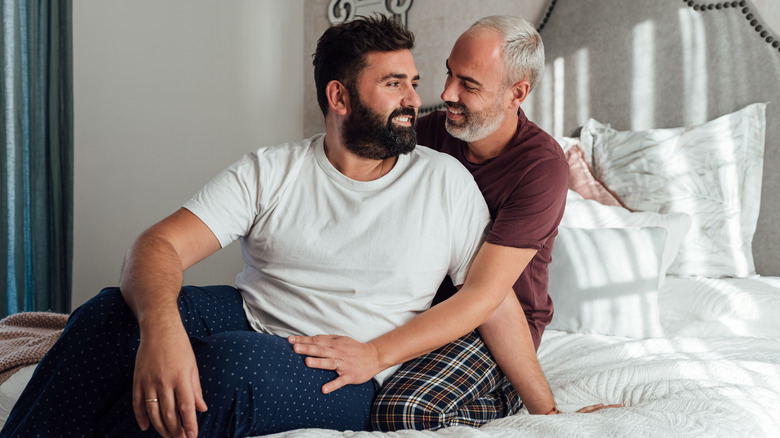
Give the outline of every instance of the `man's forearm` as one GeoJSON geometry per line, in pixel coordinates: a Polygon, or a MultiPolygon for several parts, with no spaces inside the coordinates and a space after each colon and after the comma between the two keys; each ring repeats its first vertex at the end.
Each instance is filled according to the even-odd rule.
{"type": "Polygon", "coordinates": [[[141,235],[127,253],[120,281],[120,287],[123,297],[136,316],[142,329],[150,322],[162,323],[169,318],[173,320],[178,317],[178,310],[176,302],[182,283],[182,264],[173,246],[165,239],[159,236],[151,230],[141,235]]]}
{"type": "Polygon", "coordinates": [[[468,273],[465,283],[455,295],[420,315],[408,323],[372,341],[376,345],[381,357],[388,357],[387,366],[398,364],[428,352],[458,338],[485,323],[502,304],[506,296],[506,292],[516,280],[536,251],[532,250],[512,248],[485,243],[479,251],[468,273]]]}
{"type": "Polygon", "coordinates": [[[143,331],[148,322],[180,321],[177,303],[177,299],[181,289],[183,272],[188,268],[218,250],[221,246],[213,233],[203,222],[188,210],[181,208],[143,233],[128,251],[123,266],[120,282],[120,289],[125,300],[134,312],[143,331]]]}
{"type": "Polygon", "coordinates": [[[492,317],[479,327],[479,333],[504,374],[508,377],[530,414],[545,414],[555,407],[555,401],[548,383],[539,364],[529,328],[522,308],[513,291],[510,292],[492,317]]]}
{"type": "Polygon", "coordinates": [[[472,288],[465,287],[448,299],[418,316],[408,323],[389,332],[370,342],[377,348],[381,365],[385,367],[400,364],[408,360],[429,352],[462,336],[484,323],[500,304],[501,296],[489,297],[495,288],[476,286],[472,288]]]}

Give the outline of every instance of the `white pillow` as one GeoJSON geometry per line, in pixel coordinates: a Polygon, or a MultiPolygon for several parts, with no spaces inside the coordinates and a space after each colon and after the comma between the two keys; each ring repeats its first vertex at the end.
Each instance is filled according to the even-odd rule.
{"type": "MultiPolygon", "coordinates": [[[[569,190],[567,194],[567,201],[564,215],[561,221],[562,226],[581,228],[614,228],[637,227],[663,227],[667,232],[662,257],[662,269],[665,274],[676,258],[681,244],[691,226],[691,217],[684,213],[677,213],[663,214],[652,212],[633,212],[621,207],[604,205],[596,201],[585,199],[574,191],[569,190]]],[[[558,244],[557,238],[554,245],[558,244]]]]}
{"type": "Polygon", "coordinates": [[[588,120],[582,129],[581,138],[584,147],[592,149],[593,169],[596,175],[632,209],[659,212],[683,212],[692,216],[692,227],[682,245],[676,261],[669,269],[670,274],[713,277],[724,276],[744,277],[755,273],[752,251],[752,241],[756,226],[760,204],[765,128],[765,103],[758,103],[695,127],[668,129],[658,129],[638,132],[618,131],[593,119],[588,120]]]}
{"type": "Polygon", "coordinates": [[[549,266],[549,278],[548,291],[554,303],[553,319],[547,328],[573,332],[642,338],[663,336],[658,307],[658,293],[660,280],[663,276],[662,256],[667,232],[661,227],[625,228],[597,228],[589,229],[560,226],[552,253],[552,261],[549,266]]]}

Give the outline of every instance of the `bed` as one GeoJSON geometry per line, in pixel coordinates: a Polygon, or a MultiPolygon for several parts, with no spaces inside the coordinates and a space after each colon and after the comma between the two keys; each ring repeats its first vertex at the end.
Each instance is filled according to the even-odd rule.
{"type": "MultiPolygon", "coordinates": [[[[396,433],[344,432],[309,429],[279,433],[273,437],[546,437],[553,436],[606,437],[780,437],[780,226],[780,198],[780,78],[780,39],[766,26],[750,1],[710,2],[667,0],[554,0],[541,25],[548,61],[543,81],[524,106],[529,118],[556,136],[569,161],[572,177],[566,209],[550,267],[550,291],[556,306],[555,318],[543,336],[538,356],[563,416],[530,416],[525,411],[478,428],[453,427],[433,432],[403,431],[396,433]],[[625,407],[584,414],[573,413],[577,408],[598,403],[621,403],[625,407]]],[[[22,367],[0,386],[0,422],[4,419],[35,366],[22,367]]]]}

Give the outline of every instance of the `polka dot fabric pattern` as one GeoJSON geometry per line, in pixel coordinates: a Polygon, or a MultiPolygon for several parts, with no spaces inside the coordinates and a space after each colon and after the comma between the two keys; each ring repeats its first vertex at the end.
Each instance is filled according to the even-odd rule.
{"type": "MultiPolygon", "coordinates": [[[[333,372],[308,368],[284,338],[252,331],[245,319],[240,293],[231,286],[183,287],[179,300],[180,313],[195,352],[208,411],[198,415],[200,436],[254,436],[301,428],[326,428],[342,430],[362,430],[367,428],[371,401],[376,390],[374,381],[346,387],[326,396],[319,391],[322,384],[336,377],[333,372]]],[[[135,421],[131,402],[134,362],[140,339],[138,323],[117,288],[104,290],[72,314],[62,336],[41,362],[8,418],[0,437],[158,437],[153,430],[141,431],[135,421]]]]}

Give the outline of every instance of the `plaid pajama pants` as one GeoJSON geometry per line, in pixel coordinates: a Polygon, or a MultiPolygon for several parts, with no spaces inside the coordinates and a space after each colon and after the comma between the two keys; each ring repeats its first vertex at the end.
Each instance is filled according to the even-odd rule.
{"type": "Polygon", "coordinates": [[[518,412],[522,406],[522,402],[509,381],[502,373],[476,330],[432,352],[407,362],[386,382],[374,400],[371,415],[373,430],[390,431],[404,429],[433,430],[454,425],[479,426],[492,420],[518,412]]]}

